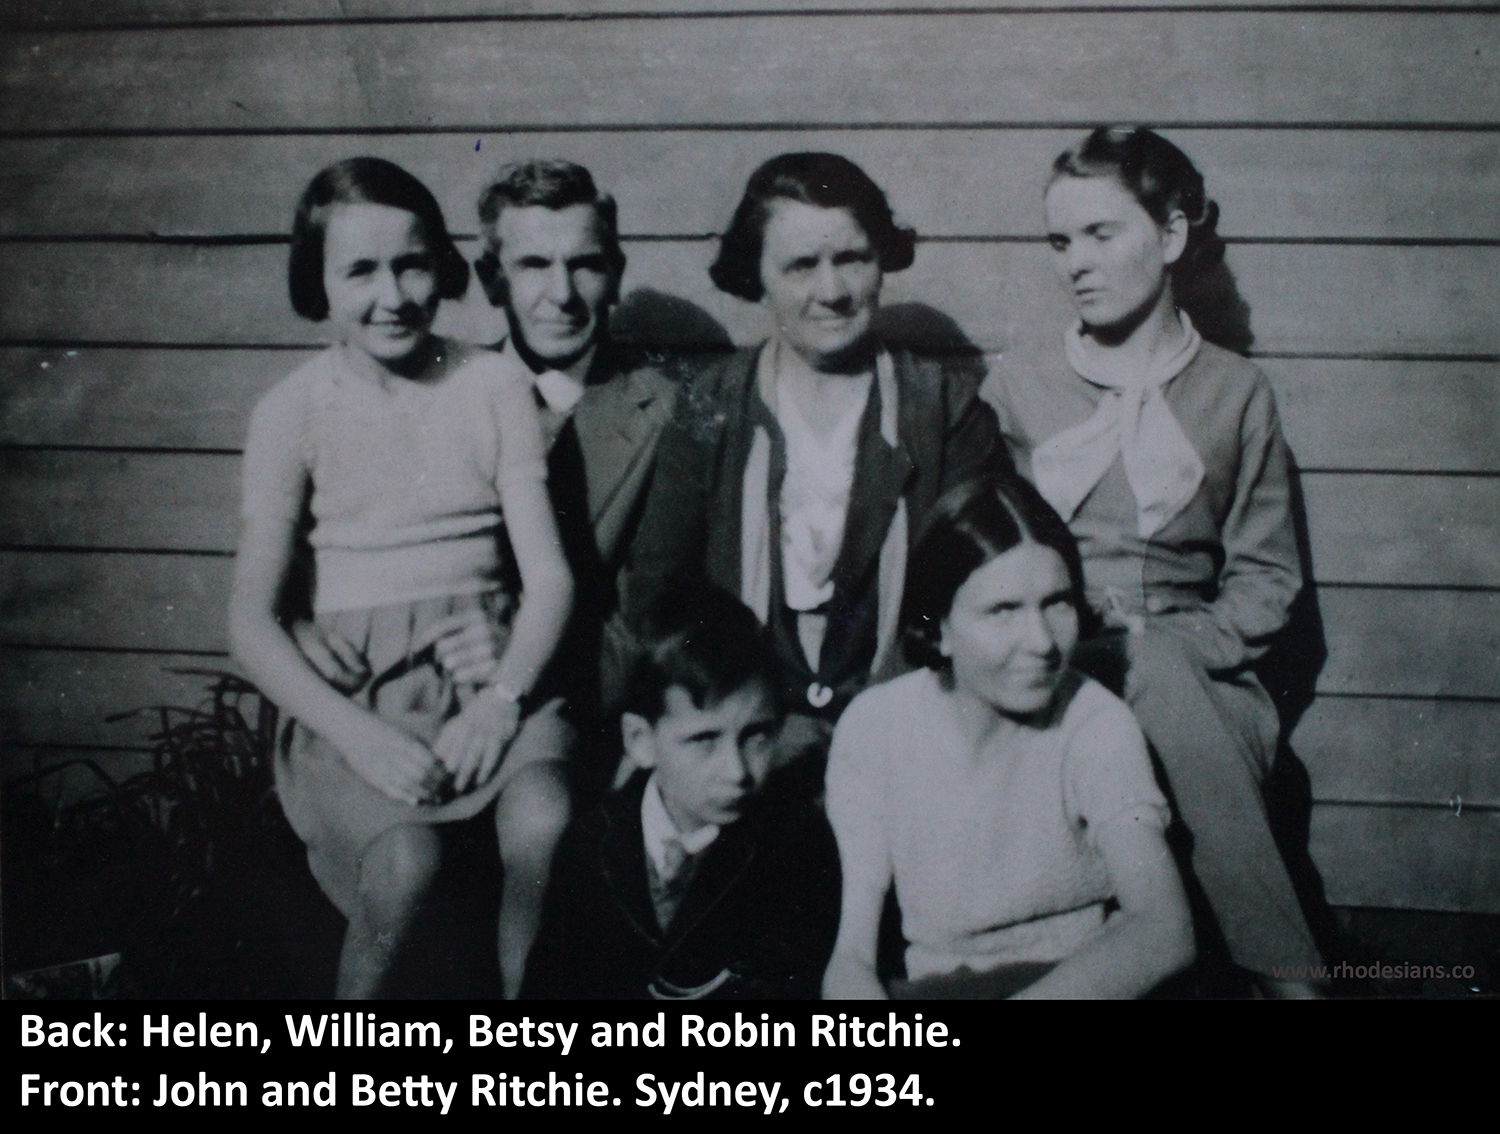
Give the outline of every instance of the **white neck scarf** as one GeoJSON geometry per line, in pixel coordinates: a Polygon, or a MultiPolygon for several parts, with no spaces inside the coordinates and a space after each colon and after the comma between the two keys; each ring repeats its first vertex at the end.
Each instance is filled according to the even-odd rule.
{"type": "Polygon", "coordinates": [[[1205,473],[1203,462],[1168,406],[1163,387],[1193,361],[1203,341],[1185,314],[1181,316],[1186,339],[1172,354],[1154,357],[1144,373],[1127,381],[1100,374],[1091,365],[1078,323],[1065,338],[1065,351],[1069,364],[1081,377],[1106,391],[1092,417],[1058,434],[1037,447],[1032,454],[1033,475],[1040,493],[1069,522],[1119,454],[1136,501],[1138,534],[1146,539],[1161,529],[1182,510],[1198,491],[1205,473]]]}

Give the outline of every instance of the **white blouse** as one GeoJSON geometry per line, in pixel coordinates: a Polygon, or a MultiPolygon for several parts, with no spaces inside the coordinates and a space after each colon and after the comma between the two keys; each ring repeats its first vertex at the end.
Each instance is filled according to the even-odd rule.
{"type": "Polygon", "coordinates": [[[820,437],[779,381],[776,416],[786,442],[787,468],[780,495],[782,565],[787,606],[797,612],[814,612],[831,600],[834,590],[832,572],[840,552],[854,478],[859,426],[868,400],[870,383],[868,377],[863,380],[863,394],[850,405],[829,434],[820,437]]]}

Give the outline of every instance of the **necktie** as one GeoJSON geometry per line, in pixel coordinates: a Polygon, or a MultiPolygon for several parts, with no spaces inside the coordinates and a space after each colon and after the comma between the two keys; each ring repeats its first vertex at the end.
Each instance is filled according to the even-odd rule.
{"type": "Polygon", "coordinates": [[[693,857],[677,837],[670,837],[662,843],[662,865],[654,871],[655,876],[651,891],[652,902],[659,926],[664,930],[669,927],[680,905],[692,876],[691,862],[693,857]]]}

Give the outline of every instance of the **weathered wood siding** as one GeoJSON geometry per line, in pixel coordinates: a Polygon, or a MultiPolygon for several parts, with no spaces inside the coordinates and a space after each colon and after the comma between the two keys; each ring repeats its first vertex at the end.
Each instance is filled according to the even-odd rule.
{"type": "MultiPolygon", "coordinates": [[[[240,442],[255,397],[318,344],[319,331],[290,314],[284,292],[284,235],[297,192],[320,166],[359,152],[394,158],[434,187],[456,232],[473,233],[476,189],[501,160],[539,153],[582,160],[619,199],[630,261],[625,288],[665,291],[700,305],[742,342],[764,332],[757,310],[714,292],[703,272],[745,177],[766,156],[789,149],[833,148],[866,166],[925,239],[913,269],[888,279],[888,302],[923,302],[952,316],[972,342],[1015,361],[1051,354],[1068,311],[1041,244],[1041,190],[1050,158],[1096,122],[1157,124],[1198,162],[1222,207],[1231,267],[1251,308],[1256,354],[1274,382],[1303,479],[1328,657],[1293,745],[1313,777],[1312,850],[1334,903],[1500,912],[1500,319],[1500,17],[1493,5],[1164,6],[957,3],[915,14],[910,3],[824,0],[812,14],[790,0],[539,0],[510,3],[374,0],[12,0],[0,58],[0,631],[7,772],[82,751],[129,762],[145,726],[105,717],[140,705],[192,702],[199,679],[176,670],[223,664],[240,442]]],[[[497,321],[476,291],[442,317],[455,334],[493,335],[497,321]]]]}

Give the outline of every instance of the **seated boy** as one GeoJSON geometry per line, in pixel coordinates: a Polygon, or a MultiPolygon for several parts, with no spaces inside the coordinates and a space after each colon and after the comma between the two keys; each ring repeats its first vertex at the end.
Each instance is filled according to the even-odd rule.
{"type": "Polygon", "coordinates": [[[836,844],[819,808],[781,794],[765,784],[782,715],[776,700],[775,658],[753,613],[724,591],[705,588],[671,592],[643,617],[626,674],[619,722],[626,757],[638,770],[626,785],[568,828],[556,853],[541,926],[527,969],[522,995],[531,998],[814,998],[836,933],[839,908],[839,866],[836,844]]]}

